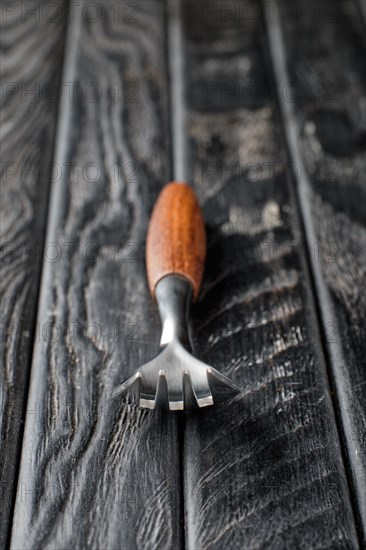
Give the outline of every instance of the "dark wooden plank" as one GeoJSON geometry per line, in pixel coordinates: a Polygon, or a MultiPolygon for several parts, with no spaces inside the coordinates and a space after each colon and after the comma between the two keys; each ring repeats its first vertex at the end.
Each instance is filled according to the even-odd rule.
{"type": "Polygon", "coordinates": [[[363,20],[365,26],[366,24],[366,0],[355,0],[358,2],[358,6],[361,17],[363,20]]]}
{"type": "Polygon", "coordinates": [[[25,2],[4,2],[1,6],[1,51],[0,55],[1,87],[1,232],[0,299],[1,303],[0,372],[0,477],[1,496],[0,519],[0,547],[4,547],[10,531],[10,520],[13,507],[29,372],[39,281],[49,182],[49,166],[51,162],[58,104],[57,93],[61,71],[64,47],[64,34],[67,11],[61,1],[57,10],[54,4],[45,11],[46,1],[33,1],[25,2]]]}
{"type": "Polygon", "coordinates": [[[208,260],[201,299],[194,309],[193,328],[196,354],[235,380],[244,389],[239,396],[225,405],[186,419],[184,445],[184,477],[187,526],[186,543],[188,548],[358,548],[358,542],[322,350],[295,200],[291,188],[291,173],[278,121],[262,41],[259,5],[252,2],[205,3],[185,4],[185,41],[187,79],[188,131],[191,147],[191,178],[200,197],[208,225],[208,260]]]}
{"type": "Polygon", "coordinates": [[[12,541],[13,549],[36,548],[179,548],[181,527],[177,425],[175,416],[155,414],[118,399],[110,400],[112,389],[157,351],[160,326],[146,283],[144,252],[148,215],[160,187],[169,179],[168,104],[166,75],[164,6],[160,1],[150,0],[135,3],[100,0],[92,3],[75,3],[74,17],[69,36],[64,82],[76,82],[74,101],[64,96],[56,160],[62,166],[68,165],[60,181],[53,188],[47,240],[56,242],[64,252],[59,262],[45,265],[40,305],[39,322],[52,338],[41,338],[35,349],[12,541]],[[86,100],[85,93],[92,82],[96,84],[97,101],[86,100]],[[95,6],[88,16],[84,8],[95,6]],[[71,243],[66,252],[63,243],[71,243]]]}
{"type": "Polygon", "coordinates": [[[307,238],[310,259],[318,294],[324,334],[339,414],[339,421],[347,456],[351,480],[363,542],[366,545],[366,373],[365,366],[366,344],[366,300],[364,291],[366,270],[366,99],[365,30],[360,19],[357,3],[338,0],[330,4],[315,2],[284,2],[277,6],[269,31],[278,90],[285,89],[289,92],[287,103],[280,94],[285,129],[290,149],[301,171],[297,185],[307,238]],[[318,39],[309,41],[310,30],[318,39]]]}

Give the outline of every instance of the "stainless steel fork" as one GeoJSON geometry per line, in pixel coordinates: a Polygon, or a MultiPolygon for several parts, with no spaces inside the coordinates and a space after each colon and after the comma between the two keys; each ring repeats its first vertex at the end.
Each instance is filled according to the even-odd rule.
{"type": "Polygon", "coordinates": [[[175,182],[165,187],[159,197],[153,212],[149,227],[147,241],[147,271],[150,290],[158,305],[162,326],[162,333],[159,352],[155,358],[141,367],[136,373],[115,389],[112,395],[116,396],[123,392],[131,391],[133,397],[140,406],[148,409],[189,410],[213,405],[217,401],[241,391],[232,381],[211,367],[192,356],[188,328],[189,304],[197,297],[203,273],[206,249],[203,217],[194,193],[188,185],[175,182]]]}

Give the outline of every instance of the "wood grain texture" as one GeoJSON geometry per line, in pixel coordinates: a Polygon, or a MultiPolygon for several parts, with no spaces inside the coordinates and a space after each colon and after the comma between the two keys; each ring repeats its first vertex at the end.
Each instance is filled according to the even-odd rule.
{"type": "Polygon", "coordinates": [[[66,14],[64,3],[60,1],[58,12],[54,5],[48,7],[47,18],[29,15],[30,11],[41,14],[47,3],[42,1],[4,3],[1,7],[1,46],[0,60],[1,82],[1,225],[0,299],[1,303],[0,374],[0,477],[1,496],[0,517],[0,547],[4,547],[9,534],[11,516],[15,494],[25,403],[32,350],[43,243],[50,172],[58,103],[57,99],[63,55],[66,14]]]}
{"type": "Polygon", "coordinates": [[[278,75],[278,88],[296,90],[293,98],[294,116],[286,116],[284,122],[287,134],[292,132],[291,124],[296,124],[295,132],[300,136],[297,142],[289,146],[297,149],[304,177],[298,181],[299,196],[303,206],[306,227],[322,317],[324,337],[327,347],[333,384],[339,412],[339,420],[346,452],[363,544],[366,545],[366,373],[365,366],[366,344],[366,298],[365,293],[366,261],[366,101],[365,32],[356,2],[337,1],[327,6],[311,1],[279,4],[279,15],[276,19],[281,27],[283,44],[287,65],[287,74],[278,75]],[[299,15],[292,21],[282,15],[291,11],[299,15]],[[308,42],[310,30],[320,39],[308,42]]]}
{"type": "Polygon", "coordinates": [[[192,332],[198,356],[227,375],[243,389],[242,393],[222,407],[187,417],[185,424],[184,469],[186,528],[186,546],[191,549],[318,548],[358,548],[358,541],[321,346],[296,206],[290,187],[291,173],[281,134],[261,39],[261,20],[253,2],[225,2],[226,12],[222,13],[222,3],[210,3],[209,13],[203,3],[185,5],[185,41],[188,105],[189,109],[188,134],[191,146],[191,173],[189,177],[196,189],[208,227],[208,247],[206,269],[200,298],[194,309],[192,332]]]}
{"type": "Polygon", "coordinates": [[[159,196],[151,217],[148,230],[146,252],[146,262],[148,279],[151,293],[154,297],[156,284],[165,276],[173,274],[180,275],[188,280],[192,284],[194,299],[197,298],[201,284],[206,253],[206,240],[204,220],[196,197],[193,190],[188,184],[173,182],[165,187],[159,196]]]}
{"type": "Polygon", "coordinates": [[[88,17],[84,9],[86,2],[76,2],[69,34],[64,82],[75,82],[75,98],[63,97],[61,122],[57,142],[56,162],[66,167],[60,181],[52,187],[48,239],[59,244],[63,252],[59,261],[47,265],[44,271],[39,314],[39,321],[46,334],[35,347],[28,407],[11,546],[15,549],[36,548],[100,548],[146,549],[180,547],[180,505],[176,418],[141,410],[127,401],[109,399],[114,387],[155,354],[160,330],[156,308],[149,294],[146,282],[144,251],[148,217],[160,187],[170,179],[169,166],[166,66],[164,52],[164,5],[153,0],[139,2],[132,14],[127,2],[96,2],[88,17]],[[91,83],[97,84],[97,101],[87,100],[84,92],[91,83]]]}

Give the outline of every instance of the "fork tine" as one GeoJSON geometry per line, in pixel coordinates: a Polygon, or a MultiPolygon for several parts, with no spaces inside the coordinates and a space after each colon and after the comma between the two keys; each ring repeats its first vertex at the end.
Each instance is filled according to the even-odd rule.
{"type": "Polygon", "coordinates": [[[215,396],[216,401],[220,401],[225,400],[232,397],[236,394],[241,392],[240,388],[233,382],[228,378],[213,368],[208,368],[207,373],[208,378],[210,386],[215,396]]]}
{"type": "Polygon", "coordinates": [[[139,403],[140,407],[150,409],[155,409],[155,399],[156,389],[152,387],[152,382],[149,378],[147,381],[143,375],[142,378],[142,382],[139,399],[139,403]]]}
{"type": "Polygon", "coordinates": [[[215,369],[211,367],[208,367],[207,370],[208,379],[211,380],[215,379],[214,380],[218,383],[219,383],[224,387],[229,388],[233,391],[238,393],[242,391],[241,390],[234,382],[224,375],[215,369]]]}
{"type": "Polygon", "coordinates": [[[112,393],[112,398],[113,398],[129,390],[131,387],[136,381],[140,381],[141,384],[141,376],[140,372],[137,372],[129,378],[123,383],[114,389],[112,393]]]}
{"type": "Polygon", "coordinates": [[[140,398],[139,406],[142,408],[153,410],[155,407],[155,400],[153,399],[146,399],[140,398]]]}
{"type": "Polygon", "coordinates": [[[207,373],[207,369],[198,369],[192,368],[189,372],[193,391],[196,399],[197,405],[201,408],[207,406],[213,405],[214,400],[212,394],[208,379],[207,373]]]}
{"type": "Polygon", "coordinates": [[[169,402],[169,410],[184,410],[183,385],[183,376],[180,371],[179,373],[170,371],[167,375],[168,396],[169,402]]]}
{"type": "Polygon", "coordinates": [[[184,402],[183,398],[178,398],[174,397],[171,399],[170,395],[169,398],[169,409],[172,411],[180,410],[184,410],[184,402]]]}
{"type": "Polygon", "coordinates": [[[141,393],[142,397],[140,395],[139,405],[140,407],[153,410],[155,407],[155,400],[154,396],[149,397],[147,394],[145,394],[141,393]]]}

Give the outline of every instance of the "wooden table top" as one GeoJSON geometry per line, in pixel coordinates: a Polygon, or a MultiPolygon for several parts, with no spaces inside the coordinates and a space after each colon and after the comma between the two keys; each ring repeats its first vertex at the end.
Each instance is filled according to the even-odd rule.
{"type": "Polygon", "coordinates": [[[366,544],[366,293],[366,133],[365,0],[279,0],[275,3],[246,0],[183,0],[173,19],[172,0],[58,0],[3,2],[1,49],[2,111],[1,252],[1,487],[0,546],[15,549],[179,550],[360,548],[366,544]],[[168,414],[143,410],[126,400],[109,398],[113,389],[156,353],[160,334],[159,316],[148,290],[145,265],[146,229],[152,207],[162,186],[174,177],[177,162],[183,165],[187,181],[194,187],[205,217],[208,239],[208,256],[201,293],[190,314],[195,355],[228,376],[243,390],[223,405],[195,413],[168,414]]]}

